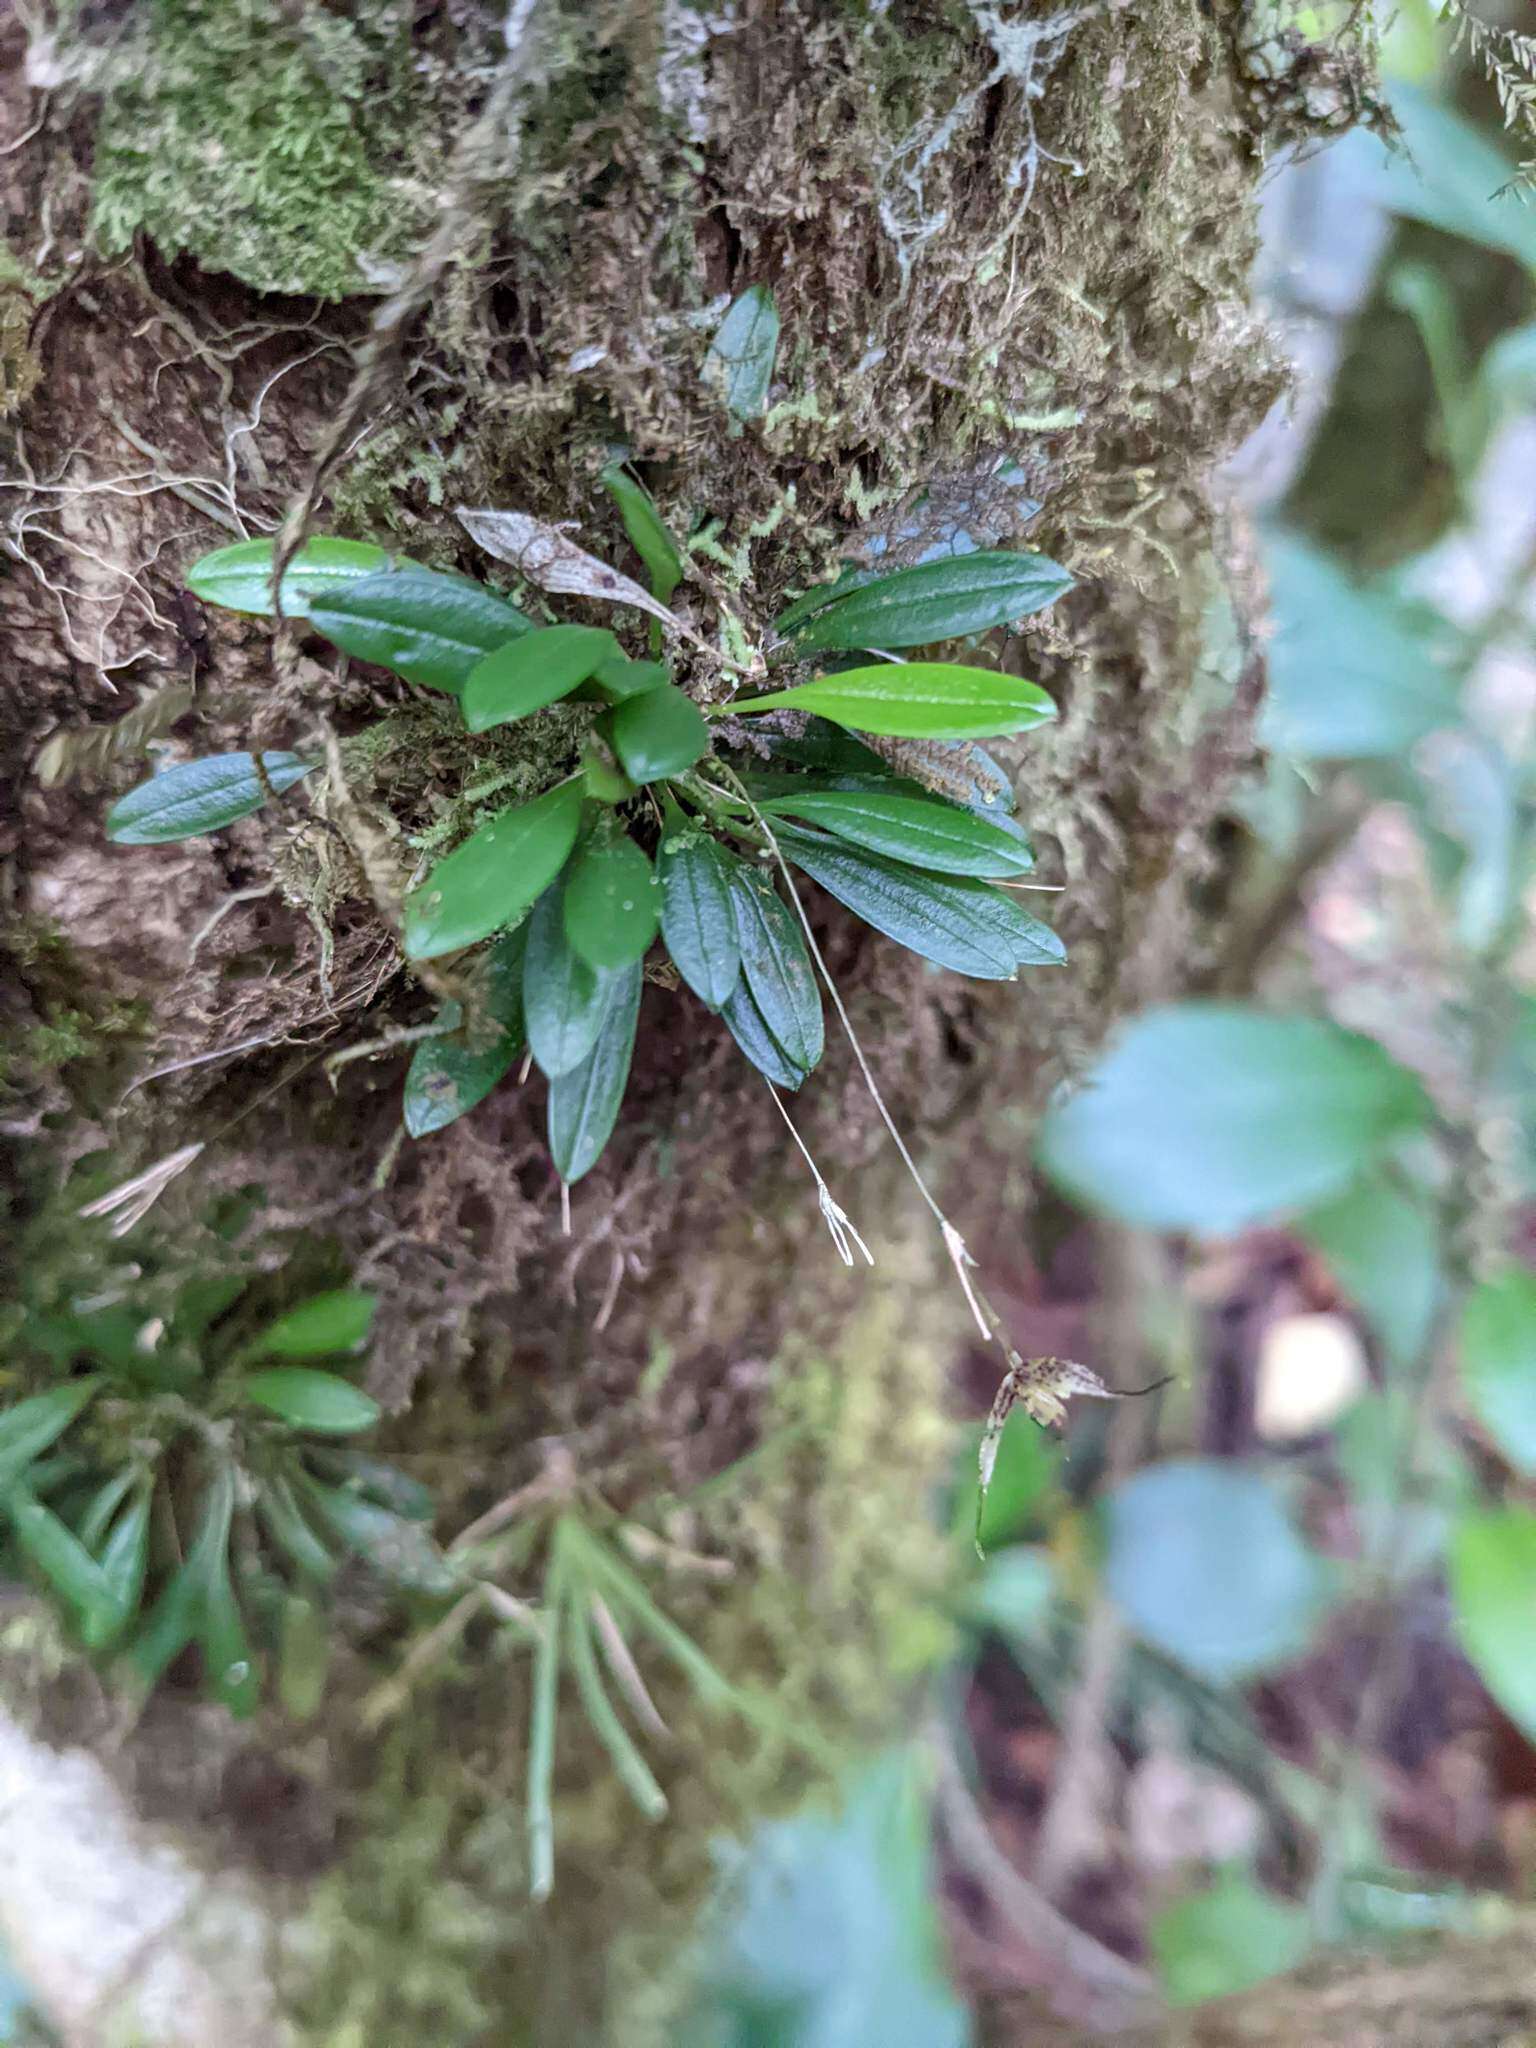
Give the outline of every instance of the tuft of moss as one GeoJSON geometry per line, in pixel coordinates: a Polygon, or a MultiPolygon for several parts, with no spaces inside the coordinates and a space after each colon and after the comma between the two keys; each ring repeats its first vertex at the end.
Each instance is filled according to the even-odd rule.
{"type": "Polygon", "coordinates": [[[334,298],[387,288],[430,218],[441,154],[440,90],[434,66],[417,61],[409,0],[388,0],[348,17],[317,6],[275,9],[261,0],[151,0],[134,31],[97,73],[104,90],[95,148],[92,231],[104,254],[122,253],[143,232],[168,253],[189,253],[208,269],[228,272],[261,290],[334,298]]]}

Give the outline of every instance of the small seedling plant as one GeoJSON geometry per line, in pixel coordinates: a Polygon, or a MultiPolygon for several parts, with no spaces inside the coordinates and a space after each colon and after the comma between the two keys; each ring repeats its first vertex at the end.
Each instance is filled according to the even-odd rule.
{"type": "MultiPolygon", "coordinates": [[[[1034,862],[1007,780],[975,742],[1030,731],[1055,715],[1052,700],[1033,682],[988,668],[898,655],[971,638],[1044,609],[1071,586],[1071,576],[1040,554],[989,549],[880,573],[859,567],[802,597],[776,620],[766,658],[823,671],[765,692],[763,658],[702,660],[735,691],[703,706],[680,685],[663,648],[703,644],[667,607],[687,565],[642,484],[617,464],[602,474],[649,578],[649,590],[523,514],[461,512],[470,535],[548,590],[579,593],[648,615],[648,648],[632,653],[607,626],[536,622],[487,585],[392,558],[368,543],[313,536],[289,561],[274,605],[275,545],[264,539],[221,549],[193,565],[188,588],[230,610],[295,618],[348,654],[453,697],[469,734],[491,733],[560,704],[586,704],[591,717],[564,774],[533,799],[496,811],[421,874],[403,902],[402,945],[407,960],[427,964],[483,947],[459,978],[467,999],[447,1003],[414,1050],[405,1084],[404,1127],[415,1138],[443,1128],[480,1102],[525,1052],[547,1077],[549,1150],[567,1186],[591,1171],[613,1131],[630,1073],[646,961],[659,935],[678,976],[774,1087],[796,1091],[824,1055],[822,994],[795,871],[924,961],[981,980],[1012,980],[1021,967],[1060,964],[1063,944],[1010,893],[1034,862]]],[[[130,845],[181,839],[231,824],[295,786],[319,764],[290,752],[194,760],[155,776],[112,808],[108,835],[130,845]]]]}
{"type": "Polygon", "coordinates": [[[349,1553],[401,1592],[436,1595],[455,1584],[430,1536],[432,1497],[406,1474],[352,1443],[380,1418],[377,1403],[348,1377],[310,1361],[357,1355],[367,1341],[375,1298],[344,1288],[308,1298],[254,1333],[231,1339],[228,1315],[242,1282],[187,1285],[169,1319],[136,1317],[129,1307],[36,1320],[22,1331],[22,1349],[47,1361],[46,1383],[0,1416],[0,1536],[8,1563],[45,1592],[80,1645],[98,1659],[117,1659],[146,1694],[185,1650],[198,1650],[206,1692],[242,1716],[254,1710],[269,1674],[290,1710],[311,1711],[325,1674],[325,1591],[349,1553]]]}

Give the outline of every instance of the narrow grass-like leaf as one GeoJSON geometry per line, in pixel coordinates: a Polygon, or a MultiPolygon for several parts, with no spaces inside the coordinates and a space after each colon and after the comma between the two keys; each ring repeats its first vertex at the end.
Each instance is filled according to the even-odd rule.
{"type": "Polygon", "coordinates": [[[390,1462],[351,1447],[343,1449],[316,1449],[309,1460],[337,1483],[407,1519],[430,1525],[435,1518],[435,1501],[431,1489],[390,1462]]]}
{"type": "Polygon", "coordinates": [[[256,1491],[256,1512],[272,1541],[302,1576],[324,1583],[334,1575],[337,1561],[303,1513],[286,1478],[278,1473],[263,1478],[256,1491]]]}
{"type": "Polygon", "coordinates": [[[643,957],[658,930],[659,894],[651,861],[616,818],[604,814],[575,853],[563,877],[563,912],[566,935],[574,949],[590,966],[602,970],[618,968],[643,957]]]}
{"type": "Polygon", "coordinates": [[[683,572],[682,559],[647,490],[616,461],[603,468],[599,480],[614,499],[629,539],[647,569],[653,595],[663,604],[668,604],[683,572]]]}
{"type": "Polygon", "coordinates": [[[682,978],[709,1010],[718,1011],[730,996],[740,977],[741,948],[724,853],[712,835],[701,826],[689,825],[675,806],[669,811],[657,855],[661,930],[667,949],[682,978]]]}
{"type": "Polygon", "coordinates": [[[162,1590],[128,1650],[128,1664],[145,1690],[153,1687],[176,1658],[192,1641],[201,1613],[201,1592],[190,1559],[173,1574],[162,1590]]]}
{"type": "MultiPolygon", "coordinates": [[[[390,556],[375,544],[311,535],[291,560],[282,581],[283,615],[299,620],[307,616],[312,604],[325,601],[357,581],[388,569],[390,556]]],[[[186,588],[203,600],[240,613],[267,616],[274,614],[272,573],[277,539],[270,537],[236,543],[202,556],[187,571],[186,588]]]]}
{"type": "Polygon", "coordinates": [[[147,1569],[152,1496],[150,1485],[142,1483],[118,1519],[100,1553],[99,1564],[111,1601],[112,1615],[98,1631],[87,1629],[85,1639],[88,1647],[99,1652],[119,1636],[140,1606],[147,1569]]]}
{"type": "Polygon", "coordinates": [[[803,684],[755,698],[733,700],[728,708],[732,715],[789,709],[813,713],[850,728],[893,737],[972,739],[1023,733],[1055,717],[1056,705],[1038,685],[1017,677],[960,664],[886,663],[829,674],[803,684]]]}
{"type": "Polygon", "coordinates": [[[99,1390],[101,1380],[94,1376],[69,1380],[38,1394],[24,1398],[0,1416],[0,1495],[4,1492],[51,1443],[64,1432],[99,1390]]]}
{"type": "Polygon", "coordinates": [[[935,798],[874,791],[798,791],[759,801],[761,809],[804,819],[844,839],[906,864],[939,873],[986,878],[1013,876],[1026,872],[1034,865],[1028,844],[1012,832],[935,798]]]}
{"type": "Polygon", "coordinates": [[[120,1506],[143,1476],[141,1469],[132,1465],[125,1465],[102,1485],[91,1498],[82,1512],[73,1518],[76,1532],[82,1542],[93,1554],[97,1552],[120,1506]]]}
{"type": "Polygon", "coordinates": [[[796,1092],[808,1076],[808,1070],[793,1063],[770,1029],[745,979],[740,978],[718,1012],[740,1051],[770,1082],[796,1092]]]}
{"type": "Polygon", "coordinates": [[[824,1047],[824,1023],[817,979],[796,918],[769,881],[739,859],[728,857],[726,872],[737,920],[744,979],[771,1034],[785,1052],[791,1065],[808,1073],[819,1063],[824,1047]]]}
{"type": "Polygon", "coordinates": [[[1011,979],[1019,966],[1061,964],[1066,949],[1050,928],[1020,910],[1005,892],[968,877],[931,875],[792,827],[781,827],[777,833],[787,857],[861,918],[908,949],[947,968],[979,979],[1011,979]]]}
{"type": "Polygon", "coordinates": [[[253,1341],[249,1357],[311,1358],[358,1349],[367,1340],[378,1297],[364,1290],[338,1289],[312,1297],[280,1317],[253,1341]]]}
{"type": "Polygon", "coordinates": [[[807,609],[807,599],[799,600],[789,627],[780,621],[780,631],[793,631],[797,651],[920,647],[1004,626],[1047,608],[1074,585],[1072,576],[1059,565],[1038,553],[989,550],[934,561],[862,581],[856,588],[829,586],[822,604],[807,609]]]}
{"type": "Polygon", "coordinates": [[[563,884],[557,882],[536,903],[529,921],[524,977],[524,1005],[529,1047],[542,1072],[552,1080],[575,1069],[589,1056],[596,1042],[607,1007],[609,979],[577,954],[566,935],[563,904],[563,884]]]}
{"type": "Polygon", "coordinates": [[[269,1411],[295,1428],[325,1434],[349,1435],[373,1426],[382,1412],[377,1402],[352,1383],[336,1375],[306,1367],[277,1367],[247,1376],[239,1383],[242,1398],[269,1411]]]}
{"type": "Polygon", "coordinates": [[[353,657],[379,665],[408,680],[458,694],[472,671],[487,654],[532,630],[532,622],[506,599],[469,579],[410,566],[361,579],[310,607],[310,622],[319,633],[353,657]]]}
{"type": "Polygon", "coordinates": [[[658,1820],[666,1814],[668,1802],[639,1749],[620,1718],[603,1685],[597,1661],[591,1621],[578,1589],[573,1588],[567,1606],[567,1621],[570,1639],[572,1670],[588,1721],[610,1758],[619,1777],[647,1819],[658,1820]]]}
{"type": "Polygon", "coordinates": [[[770,288],[756,284],[738,297],[729,308],[712,341],[702,370],[705,384],[719,393],[729,413],[743,422],[758,417],[765,408],[772,379],[780,332],[780,320],[770,288]]]}
{"type": "Polygon", "coordinates": [[[211,1694],[240,1719],[252,1714],[259,1698],[260,1682],[254,1655],[231,1580],[227,1546],[213,1555],[207,1568],[203,1590],[203,1610],[198,1635],[205,1662],[205,1681],[211,1694]]]}
{"type": "Polygon", "coordinates": [[[529,1734],[527,1753],[526,1814],[530,1895],[538,1902],[549,1897],[554,1881],[554,1841],[553,1792],[561,1642],[565,1590],[559,1564],[554,1562],[546,1573],[541,1633],[535,1647],[532,1665],[529,1734]]]}
{"type": "Polygon", "coordinates": [[[16,1485],[7,1503],[7,1512],[19,1547],[60,1599],[88,1644],[103,1642],[110,1636],[119,1614],[106,1574],[73,1532],[52,1510],[37,1500],[24,1485],[16,1485]]]}
{"type": "MultiPolygon", "coordinates": [[[[168,843],[218,830],[258,811],[269,799],[250,753],[238,752],[177,764],[130,791],[112,806],[106,817],[106,834],[114,843],[132,845],[168,843]]],[[[266,752],[262,758],[271,791],[280,794],[311,772],[312,765],[287,752],[266,752]]]]}
{"type": "Polygon", "coordinates": [[[517,918],[546,888],[564,864],[575,841],[581,813],[581,787],[574,781],[557,786],[532,802],[503,811],[442,860],[406,902],[404,941],[408,959],[428,959],[464,948],[517,918]]]}
{"type": "Polygon", "coordinates": [[[633,1052],[643,976],[639,961],[614,971],[609,979],[604,1014],[593,1049],[579,1066],[550,1082],[548,1106],[548,1135],[551,1154],[560,1176],[569,1186],[585,1175],[597,1161],[612,1134],[627,1084],[633,1052]]]}
{"type": "Polygon", "coordinates": [[[574,1542],[590,1576],[603,1581],[610,1608],[622,1608],[681,1669],[705,1704],[718,1707],[732,1703],[737,1697],[731,1684],[685,1631],[657,1606],[638,1577],[616,1556],[612,1549],[580,1524],[574,1524],[574,1542]]]}
{"type": "Polygon", "coordinates": [[[709,726],[695,703],[671,683],[624,700],[608,715],[607,726],[615,752],[627,774],[639,785],[683,773],[701,757],[710,744],[709,726]]]}
{"type": "Polygon", "coordinates": [[[593,675],[607,657],[623,657],[615,637],[605,629],[563,624],[532,630],[481,658],[464,683],[461,700],[466,728],[477,734],[519,719],[562,698],[593,675]]]}

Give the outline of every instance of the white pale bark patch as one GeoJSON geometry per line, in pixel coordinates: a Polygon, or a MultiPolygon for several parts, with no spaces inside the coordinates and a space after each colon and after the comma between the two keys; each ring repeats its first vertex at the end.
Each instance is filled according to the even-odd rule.
{"type": "Polygon", "coordinates": [[[108,2041],[140,2040],[171,2048],[282,2048],[290,2036],[279,2020],[267,1970],[273,1927],[254,1890],[237,1878],[211,1879],[138,1822],[103,1767],[83,1751],[54,1751],[0,1715],[0,1929],[16,1969],[67,2048],[96,2048],[108,2041]]]}

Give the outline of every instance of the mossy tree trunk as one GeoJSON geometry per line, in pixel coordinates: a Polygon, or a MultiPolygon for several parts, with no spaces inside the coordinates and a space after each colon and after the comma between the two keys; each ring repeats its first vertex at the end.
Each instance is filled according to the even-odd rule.
{"type": "MultiPolygon", "coordinates": [[[[11,1064],[30,1256],[78,1257],[78,1195],[204,1145],[125,1244],[137,1259],[229,1257],[206,1226],[223,1197],[249,1204],[241,1251],[295,1283],[360,1272],[385,1298],[374,1376],[400,1453],[434,1481],[448,1532],[562,1455],[616,1507],[675,1494],[684,1538],[732,1567],[668,1594],[715,1659],[845,1745],[889,1723],[931,1644],[909,1619],[941,1556],[910,1510],[944,1463],[943,1380],[965,1309],[843,1047],[796,1104],[808,1142],[881,1257],[873,1276],[845,1282],[772,1102],[711,1021],[668,986],[647,988],[636,1073],[620,1134],[562,1225],[535,1086],[504,1089],[452,1131],[397,1153],[399,1056],[322,1071],[323,1055],[429,1013],[382,912],[410,857],[404,838],[461,806],[471,766],[441,704],[182,596],[178,571],[223,538],[271,530],[310,492],[318,524],[479,573],[450,507],[489,503],[578,524],[584,545],[632,567],[596,471],[622,445],[695,555],[677,604],[708,639],[729,607],[756,643],[788,594],[945,519],[983,544],[1036,544],[1075,570],[1078,589],[1005,655],[1057,695],[1063,716],[1012,764],[1073,964],[996,990],[937,976],[820,907],[828,953],[888,1101],[978,1247],[1021,1212],[1030,1114],[1121,1014],[1189,971],[1205,835],[1248,754],[1259,671],[1245,650],[1245,548],[1214,510],[1210,475],[1279,389],[1245,292],[1264,136],[1219,9],[1186,0],[1045,15],[975,0],[734,0],[707,12],[682,0],[535,0],[510,10],[146,0],[131,9],[70,8],[48,35],[11,26],[6,90],[22,144],[0,161],[7,533],[6,683],[16,797],[5,852],[18,969],[11,1064]],[[99,818],[152,746],[318,745],[339,734],[345,780],[313,778],[314,823],[269,813],[213,840],[138,852],[104,845],[99,818]],[[767,414],[741,427],[699,373],[728,299],[754,283],[773,291],[783,331],[767,414]],[[766,1441],[792,1445],[723,1510],[686,1506],[691,1489],[766,1441]]],[[[302,2040],[643,2041],[669,2021],[657,1974],[704,1887],[711,1833],[794,1794],[806,1767],[672,1703],[671,1818],[648,1833],[574,1736],[562,1768],[561,1881],[551,1906],[528,1913],[519,1829],[524,1677],[475,1641],[378,1736],[355,1736],[356,1700],[403,1649],[364,1603],[341,1618],[331,1695],[318,1723],[241,1729],[167,1695],[111,1763],[141,1818],[171,1821],[291,1938],[197,1961],[238,2005],[257,1976],[302,2040]]],[[[92,2038],[79,1974],[57,1994],[79,2040],[92,2038]]],[[[100,1744],[114,1724],[104,1703],[74,1729],[100,1744]]]]}

